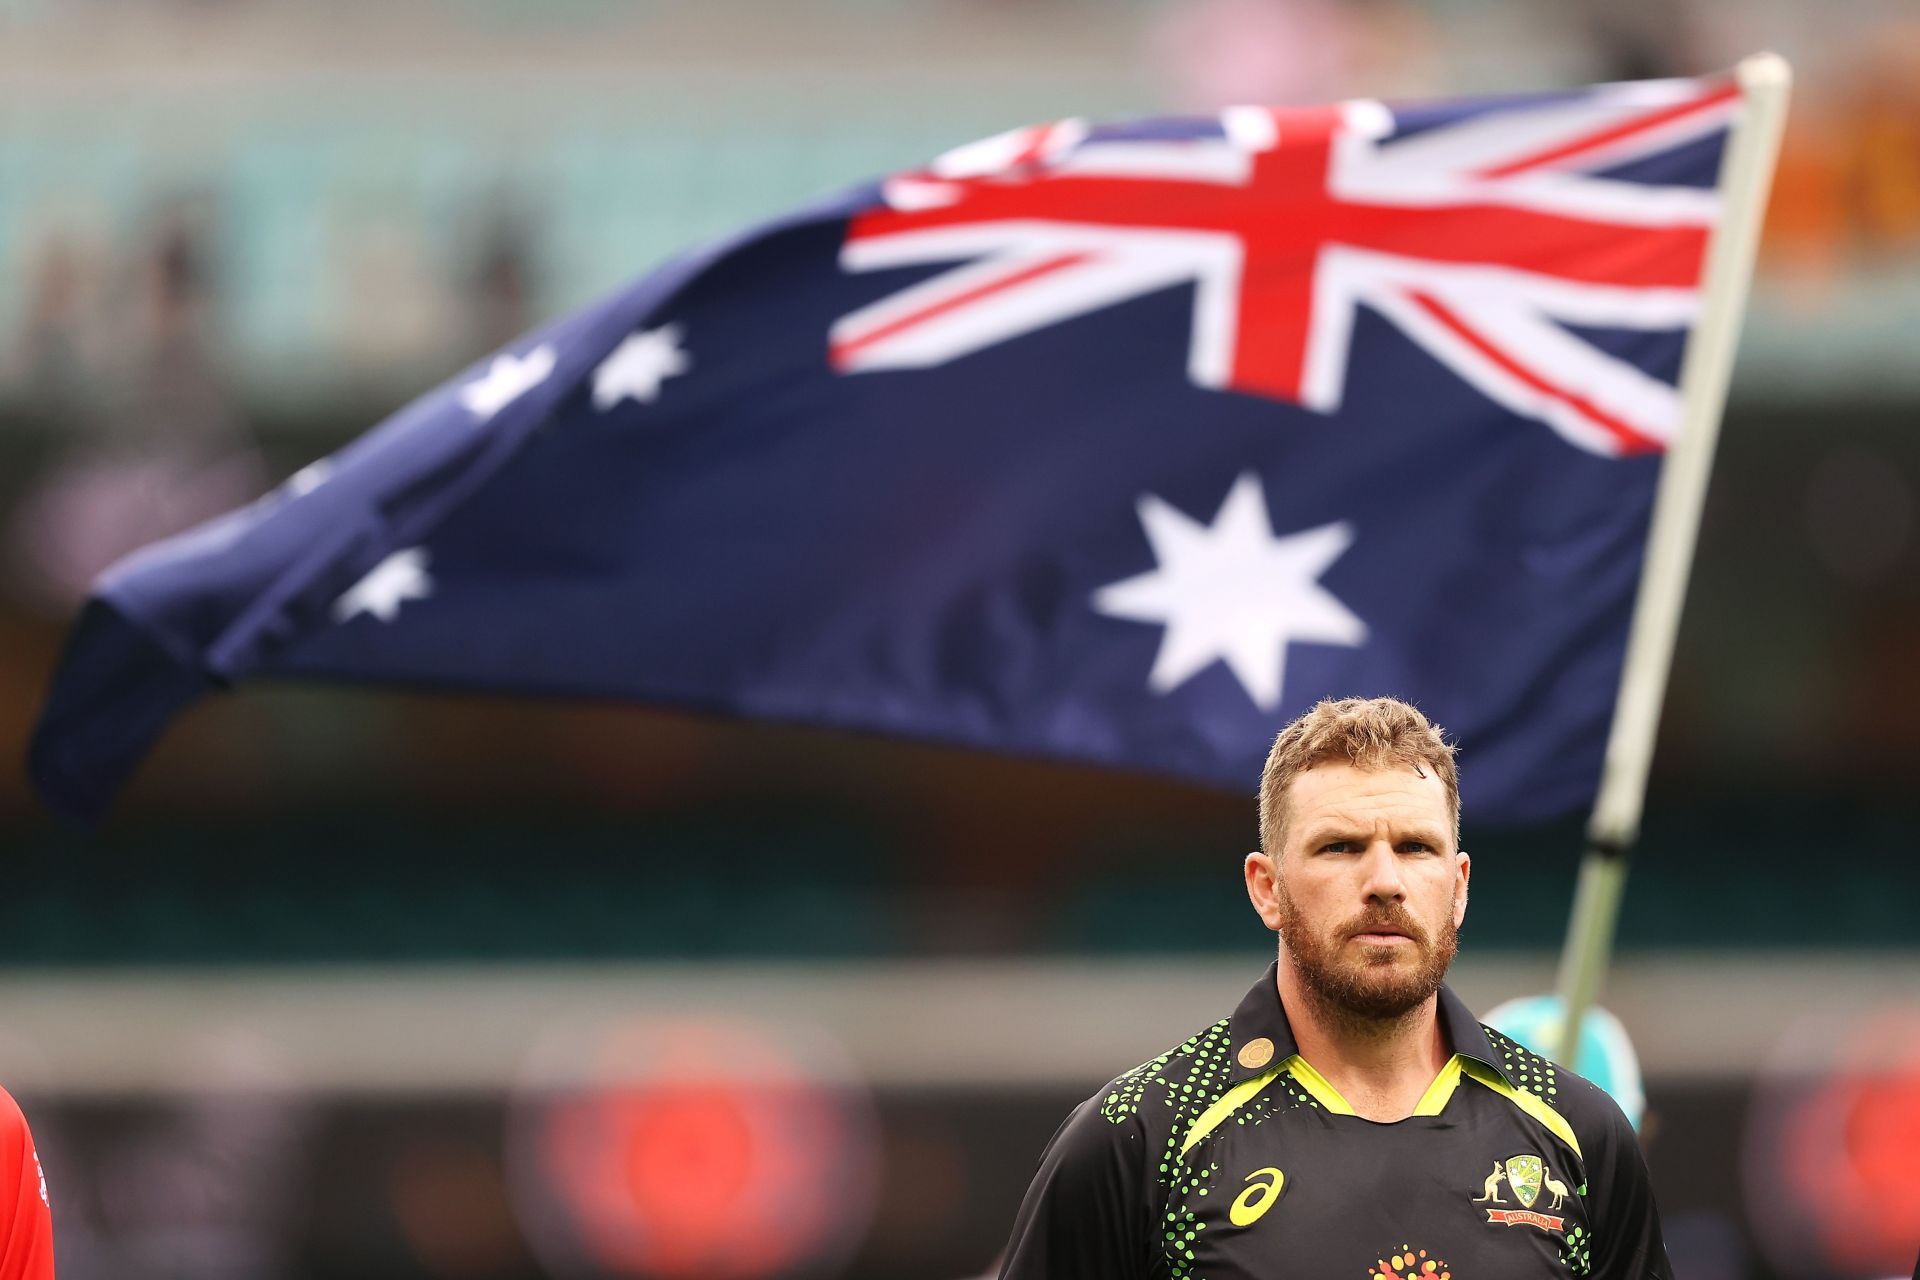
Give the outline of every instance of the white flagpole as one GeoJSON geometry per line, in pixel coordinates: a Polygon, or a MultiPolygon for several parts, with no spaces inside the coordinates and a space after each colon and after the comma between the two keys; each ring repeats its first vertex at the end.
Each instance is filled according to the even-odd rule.
{"type": "Polygon", "coordinates": [[[1720,182],[1724,211],[1707,250],[1701,313],[1684,354],[1680,380],[1683,419],[1661,470],[1623,671],[1558,978],[1562,1015],[1556,1060],[1572,1066],[1577,1052],[1579,1025],[1595,998],[1608,964],[1630,851],[1638,835],[1652,753],[1701,515],[1791,86],[1791,69],[1781,56],[1766,52],[1746,58],[1735,69],[1743,106],[1731,129],[1720,182]]]}

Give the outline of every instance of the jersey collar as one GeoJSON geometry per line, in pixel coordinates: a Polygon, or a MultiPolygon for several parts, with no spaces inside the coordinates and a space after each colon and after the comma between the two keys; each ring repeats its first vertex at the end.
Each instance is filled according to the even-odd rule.
{"type": "MultiPolygon", "coordinates": [[[[1246,994],[1231,1017],[1230,1085],[1254,1077],[1300,1052],[1277,990],[1277,958],[1246,994]],[[1271,1052],[1254,1043],[1263,1038],[1270,1042],[1271,1052]]],[[[1511,1087],[1520,1087],[1494,1052],[1484,1027],[1450,987],[1443,985],[1439,992],[1438,1015],[1448,1045],[1455,1054],[1476,1060],[1501,1076],[1511,1087]]]]}

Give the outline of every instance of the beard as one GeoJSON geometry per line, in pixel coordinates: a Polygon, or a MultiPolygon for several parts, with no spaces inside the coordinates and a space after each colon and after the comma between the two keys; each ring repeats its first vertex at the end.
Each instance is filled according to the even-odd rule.
{"type": "Polygon", "coordinates": [[[1432,938],[1399,903],[1389,903],[1361,913],[1326,933],[1315,933],[1282,881],[1275,880],[1282,914],[1279,932],[1304,987],[1323,1008],[1352,1020],[1370,1023],[1398,1021],[1436,994],[1457,951],[1457,928],[1449,914],[1432,938]],[[1349,939],[1366,932],[1398,932],[1410,940],[1414,954],[1409,960],[1397,945],[1363,947],[1357,955],[1345,947],[1349,939]]]}

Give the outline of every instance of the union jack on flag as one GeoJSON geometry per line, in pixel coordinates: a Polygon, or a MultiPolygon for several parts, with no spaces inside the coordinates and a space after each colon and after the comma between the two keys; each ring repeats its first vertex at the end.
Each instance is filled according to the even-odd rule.
{"type": "Polygon", "coordinates": [[[885,205],[853,220],[840,261],[853,272],[944,261],[961,265],[842,316],[833,327],[831,360],[842,371],[931,367],[1141,294],[1189,283],[1194,287],[1187,374],[1196,385],[1260,395],[1330,413],[1342,403],[1355,308],[1368,305],[1487,396],[1593,452],[1612,455],[1660,449],[1679,423],[1674,387],[1568,332],[1567,325],[1669,331],[1694,318],[1704,243],[1720,208],[1716,191],[1637,178],[1634,168],[1684,145],[1722,138],[1740,99],[1732,85],[1680,81],[1615,86],[1518,111],[1496,107],[1397,111],[1375,101],[1299,110],[1242,107],[1194,124],[1093,128],[1078,119],[1018,130],[952,152],[924,170],[884,184],[885,205]]]}
{"type": "Polygon", "coordinates": [[[103,577],[75,632],[30,752],[37,785],[61,809],[96,812],[176,711],[207,691],[261,676],[629,699],[1149,769],[1250,788],[1277,727],[1325,694],[1390,693],[1415,700],[1462,742],[1462,786],[1478,819],[1527,820],[1578,808],[1594,796],[1661,457],[1681,421],[1677,378],[1717,217],[1722,149],[1745,104],[1731,81],[1712,78],[1412,106],[1366,102],[1104,126],[1072,120],[1001,134],[680,258],[491,356],[244,510],[130,558],[103,577]]]}

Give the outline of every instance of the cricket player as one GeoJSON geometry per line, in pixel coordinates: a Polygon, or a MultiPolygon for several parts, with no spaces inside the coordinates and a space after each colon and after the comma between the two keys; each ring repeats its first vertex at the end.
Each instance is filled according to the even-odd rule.
{"type": "Polygon", "coordinates": [[[1259,849],[1243,861],[1253,910],[1278,936],[1278,957],[1229,1015],[1107,1085],[1072,1112],[1050,1143],[1017,1217],[1002,1280],[1269,1280],[1273,1277],[1517,1280],[1559,1276],[1612,1280],[1672,1280],[1643,1156],[1628,1121],[1605,1092],[1479,1022],[1443,983],[1467,907],[1471,859],[1458,847],[1459,796],[1452,748],[1414,706],[1386,698],[1322,702],[1278,734],[1262,774],[1259,849]]]}

